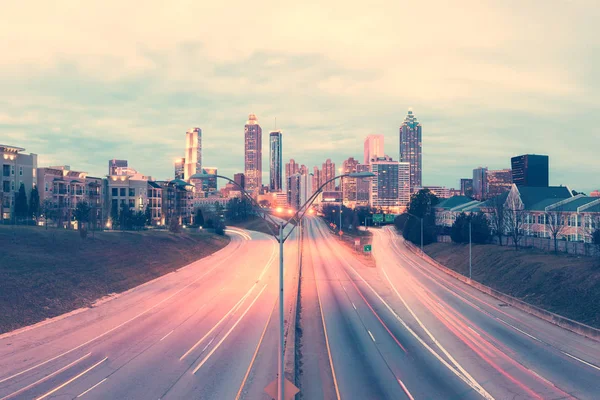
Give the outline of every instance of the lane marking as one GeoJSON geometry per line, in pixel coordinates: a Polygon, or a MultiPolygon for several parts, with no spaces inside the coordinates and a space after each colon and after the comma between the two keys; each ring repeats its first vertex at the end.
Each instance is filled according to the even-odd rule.
{"type": "Polygon", "coordinates": [[[572,358],[595,369],[600,371],[600,367],[597,366],[579,358],[563,351],[560,351],[567,356],[572,358]]]}
{"type": "MultiPolygon", "coordinates": [[[[410,333],[435,357],[445,366],[460,379],[476,391],[483,397],[489,400],[495,399],[452,357],[424,326],[408,306],[391,282],[382,266],[383,272],[392,288],[423,329],[427,332],[430,337],[458,369],[458,371],[449,364],[436,352],[418,335],[400,317],[393,309],[358,272],[347,261],[344,257],[340,257],[348,266],[386,307],[405,328],[410,333]]],[[[340,254],[336,248],[336,253],[340,254]]]]}
{"type": "Polygon", "coordinates": [[[91,352],[63,367],[56,371],[45,376],[39,380],[24,387],[6,396],[1,398],[0,400],[5,400],[13,397],[39,384],[60,373],[81,361],[90,356],[91,352]]]}
{"type": "Polygon", "coordinates": [[[166,334],[166,335],[162,338],[159,340],[162,341],[168,337],[168,336],[174,332],[174,330],[171,330],[170,332],[166,334]]]}
{"type": "Polygon", "coordinates": [[[235,230],[230,228],[228,228],[224,230],[226,232],[236,234],[241,236],[247,240],[252,240],[251,236],[250,236],[246,233],[242,231],[235,230]]]}
{"type": "Polygon", "coordinates": [[[397,379],[400,385],[407,396],[410,400],[414,400],[414,398],[410,393],[404,384],[400,379],[397,379]]]}
{"type": "Polygon", "coordinates": [[[245,375],[242,381],[237,394],[234,400],[239,400],[241,396],[242,392],[254,363],[267,330],[267,328],[271,320],[273,314],[276,307],[277,302],[275,302],[264,328],[259,340],[256,348],[245,375]]]}
{"type": "Polygon", "coordinates": [[[74,377],[52,390],[37,398],[35,399],[37,400],[41,400],[49,396],[76,380],[107,360],[108,357],[106,357],[100,361],[74,377]]]}
{"type": "Polygon", "coordinates": [[[163,303],[169,300],[198,281],[203,278],[214,270],[232,256],[236,253],[232,251],[232,253],[224,258],[199,277],[169,296],[153,306],[128,320],[113,328],[75,347],[56,356],[22,371],[0,380],[0,384],[6,381],[14,378],[37,368],[66,355],[78,349],[103,337],[121,327],[148,313],[163,303]]]}
{"type": "Polygon", "coordinates": [[[265,284],[258,294],[244,312],[238,319],[236,322],[229,330],[225,335],[193,371],[194,375],[208,360],[227,338],[252,307],[264,291],[268,285],[265,284]]]}
{"type": "Polygon", "coordinates": [[[215,331],[218,327],[229,315],[237,310],[258,284],[268,267],[270,267],[275,257],[275,245],[271,257],[265,266],[259,278],[239,301],[221,318],[217,324],[190,348],[186,353],[181,356],[179,360],[182,361],[186,357],[194,350],[209,336],[215,331]]]}
{"type": "Polygon", "coordinates": [[[519,332],[537,341],[542,342],[541,340],[522,330],[516,327],[501,319],[502,318],[495,317],[497,320],[501,322],[519,332]]]}
{"type": "Polygon", "coordinates": [[[202,350],[201,353],[203,353],[210,345],[214,341],[215,337],[213,337],[202,350]]]}
{"type": "Polygon", "coordinates": [[[373,335],[370,330],[367,330],[373,342],[377,342],[376,341],[373,335]]]}
{"type": "Polygon", "coordinates": [[[83,396],[101,384],[107,380],[109,378],[104,378],[104,379],[96,384],[79,395],[75,398],[79,398],[83,396]]]}
{"type": "Polygon", "coordinates": [[[357,309],[354,303],[352,301],[352,305],[355,310],[357,310],[357,309]]]}
{"type": "Polygon", "coordinates": [[[481,336],[479,333],[469,326],[468,327],[469,331],[470,330],[478,336],[481,336]]]}

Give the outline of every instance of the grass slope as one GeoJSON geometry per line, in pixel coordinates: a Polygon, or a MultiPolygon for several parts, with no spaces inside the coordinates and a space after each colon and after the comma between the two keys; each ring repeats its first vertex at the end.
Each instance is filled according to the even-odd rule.
{"type": "MultiPolygon", "coordinates": [[[[600,329],[600,258],[580,257],[562,254],[555,255],[534,249],[521,249],[517,251],[512,248],[493,245],[474,245],[473,250],[473,279],[502,292],[558,314],[600,329]]],[[[426,246],[425,252],[444,265],[464,275],[468,275],[468,245],[460,245],[448,243],[437,243],[426,246]]]]}
{"type": "Polygon", "coordinates": [[[84,240],[80,238],[78,232],[53,229],[46,230],[38,227],[17,227],[13,230],[10,226],[0,226],[0,333],[9,331],[92,304],[95,300],[112,293],[119,293],[172,271],[210,254],[225,246],[230,239],[205,232],[173,234],[161,231],[127,232],[98,232],[84,240]]]}

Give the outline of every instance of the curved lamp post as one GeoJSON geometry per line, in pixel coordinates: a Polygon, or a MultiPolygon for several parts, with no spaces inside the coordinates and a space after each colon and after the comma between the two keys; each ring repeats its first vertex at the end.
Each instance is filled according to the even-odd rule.
{"type": "MultiPolygon", "coordinates": [[[[278,372],[278,400],[284,400],[284,295],[284,286],[283,282],[284,276],[283,272],[284,268],[283,245],[295,228],[295,224],[284,237],[284,228],[289,225],[293,218],[299,226],[306,212],[320,193],[327,184],[337,179],[345,177],[356,178],[368,178],[376,175],[370,171],[360,172],[344,174],[334,177],[323,183],[296,212],[287,222],[276,223],[271,216],[263,212],[265,222],[272,235],[276,239],[279,244],[279,327],[278,372]],[[275,225],[279,225],[279,230],[277,235],[272,229],[271,224],[267,223],[267,220],[275,225]]],[[[190,177],[190,179],[199,179],[220,178],[224,179],[238,187],[241,191],[258,209],[262,208],[258,203],[243,187],[233,180],[223,175],[213,174],[199,173],[190,177]]]]}

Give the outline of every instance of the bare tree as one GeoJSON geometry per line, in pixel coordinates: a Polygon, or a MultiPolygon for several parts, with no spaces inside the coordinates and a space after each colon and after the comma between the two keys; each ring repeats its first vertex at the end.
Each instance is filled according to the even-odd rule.
{"type": "Polygon", "coordinates": [[[525,233],[523,229],[523,226],[525,222],[525,217],[524,206],[517,194],[510,192],[504,205],[504,223],[508,236],[512,238],[515,250],[518,250],[519,244],[525,233]]]}
{"type": "Polygon", "coordinates": [[[545,213],[545,219],[546,225],[553,239],[554,243],[554,249],[555,253],[558,253],[558,237],[563,235],[566,231],[567,225],[564,220],[565,218],[562,205],[557,206],[552,208],[545,213]]]}
{"type": "Polygon", "coordinates": [[[506,230],[505,217],[505,207],[504,200],[503,202],[501,196],[497,196],[489,200],[490,208],[488,214],[490,223],[490,227],[492,231],[492,235],[498,238],[500,247],[503,245],[502,240],[506,230]]]}

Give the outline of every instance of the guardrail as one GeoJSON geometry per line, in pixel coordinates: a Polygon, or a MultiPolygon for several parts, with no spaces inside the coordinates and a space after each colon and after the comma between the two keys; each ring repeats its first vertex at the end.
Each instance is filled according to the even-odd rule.
{"type": "Polygon", "coordinates": [[[421,255],[419,250],[411,243],[407,241],[403,241],[405,246],[412,252],[423,259],[436,268],[478,290],[525,312],[558,326],[573,332],[600,342],[600,329],[578,322],[548,311],[498,291],[471,279],[441,264],[426,254],[421,255]]]}

